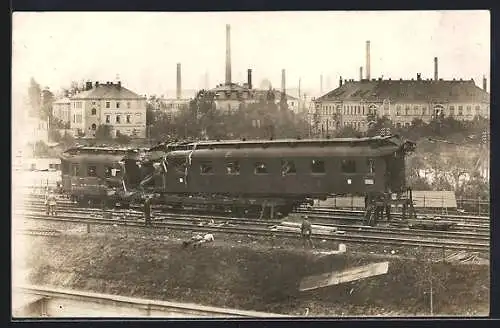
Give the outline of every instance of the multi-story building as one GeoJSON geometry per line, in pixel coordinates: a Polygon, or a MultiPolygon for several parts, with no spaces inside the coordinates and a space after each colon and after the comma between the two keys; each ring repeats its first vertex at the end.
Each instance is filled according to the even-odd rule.
{"type": "Polygon", "coordinates": [[[94,137],[97,129],[101,125],[109,125],[111,128],[112,135],[123,134],[133,137],[142,138],[146,136],[146,98],[135,93],[122,86],[121,82],[115,83],[110,82],[104,83],[95,82],[94,86],[91,82],[87,82],[85,91],[81,92],[70,98],[71,114],[71,129],[75,130],[75,134],[84,135],[87,137],[94,137]]]}
{"type": "Polygon", "coordinates": [[[451,116],[459,120],[471,120],[478,115],[488,118],[490,109],[489,96],[485,89],[486,82],[483,80],[483,89],[477,87],[473,80],[464,80],[422,79],[420,74],[416,74],[418,78],[409,80],[373,79],[363,79],[359,81],[350,80],[340,81],[339,87],[314,100],[314,113],[312,123],[315,127],[317,133],[326,133],[345,126],[350,126],[361,131],[366,131],[373,120],[377,117],[388,116],[396,126],[409,126],[414,119],[421,119],[425,122],[428,122],[437,115],[451,116]]]}
{"type": "Polygon", "coordinates": [[[52,113],[54,118],[56,118],[63,122],[64,124],[69,123],[70,123],[71,115],[70,116],[71,110],[71,102],[69,98],[66,97],[64,98],[59,99],[53,103],[52,113]]]}

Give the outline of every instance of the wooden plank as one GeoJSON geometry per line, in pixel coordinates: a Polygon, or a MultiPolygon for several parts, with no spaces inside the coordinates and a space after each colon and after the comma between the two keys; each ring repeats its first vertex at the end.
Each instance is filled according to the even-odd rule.
{"type": "Polygon", "coordinates": [[[309,276],[303,279],[300,284],[299,291],[305,291],[330,286],[363,279],[374,276],[385,274],[388,272],[388,266],[389,262],[381,262],[353,268],[337,272],[324,273],[319,275],[309,276]]]}

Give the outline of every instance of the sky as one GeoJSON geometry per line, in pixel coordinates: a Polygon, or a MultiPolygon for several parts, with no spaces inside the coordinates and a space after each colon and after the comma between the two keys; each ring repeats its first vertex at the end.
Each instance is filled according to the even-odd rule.
{"type": "Polygon", "coordinates": [[[490,79],[490,16],[488,11],[384,11],[370,12],[309,11],[305,12],[221,12],[202,13],[116,12],[14,12],[13,17],[12,78],[14,90],[22,90],[32,76],[43,86],[48,86],[53,92],[69,85],[72,80],[115,81],[118,74],[123,86],[139,94],[175,95],[176,81],[176,63],[182,63],[182,89],[198,89],[204,87],[204,74],[208,72],[210,88],[225,81],[225,24],[231,24],[232,82],[246,82],[248,68],[253,69],[253,83],[256,88],[265,77],[278,89],[281,85],[281,70],[286,69],[286,88],[296,88],[300,78],[301,88],[317,94],[320,90],[320,76],[323,75],[323,91],[337,87],[340,75],[345,79],[359,79],[359,66],[365,71],[365,46],[368,39],[371,43],[371,78],[410,79],[421,73],[423,79],[434,77],[434,56],[439,58],[439,77],[445,79],[473,79],[481,88],[483,75],[490,79]]]}

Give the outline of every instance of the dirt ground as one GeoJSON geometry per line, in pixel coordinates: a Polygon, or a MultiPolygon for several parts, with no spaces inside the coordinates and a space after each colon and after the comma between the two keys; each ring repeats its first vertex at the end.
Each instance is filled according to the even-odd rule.
{"type": "MultiPolygon", "coordinates": [[[[429,262],[427,255],[410,258],[383,250],[362,252],[348,245],[346,254],[320,257],[302,249],[299,242],[277,243],[277,241],[261,240],[251,236],[232,236],[216,235],[216,241],[195,250],[180,248],[181,240],[190,237],[190,232],[143,231],[131,228],[125,230],[118,227],[95,229],[90,234],[82,233],[86,228],[79,227],[60,237],[23,236],[24,260],[17,259],[14,270],[15,278],[26,283],[172,301],[193,302],[208,305],[298,315],[321,316],[337,316],[382,315],[397,316],[430,314],[430,280],[433,286],[433,313],[439,315],[489,315],[489,266],[429,262]],[[389,274],[350,283],[304,292],[298,290],[299,282],[306,276],[381,261],[389,260],[389,274]]],[[[319,247],[333,249],[337,246],[320,243],[319,247]]]]}

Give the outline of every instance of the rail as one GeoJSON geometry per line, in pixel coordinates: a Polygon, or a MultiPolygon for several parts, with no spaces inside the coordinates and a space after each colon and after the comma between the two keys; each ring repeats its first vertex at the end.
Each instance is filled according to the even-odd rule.
{"type": "Polygon", "coordinates": [[[274,317],[288,317],[279,314],[205,306],[196,304],[136,298],[124,296],[56,288],[44,286],[22,285],[13,287],[13,316],[18,318],[27,317],[153,317],[174,317],[181,318],[204,317],[245,318],[274,317]]]}

